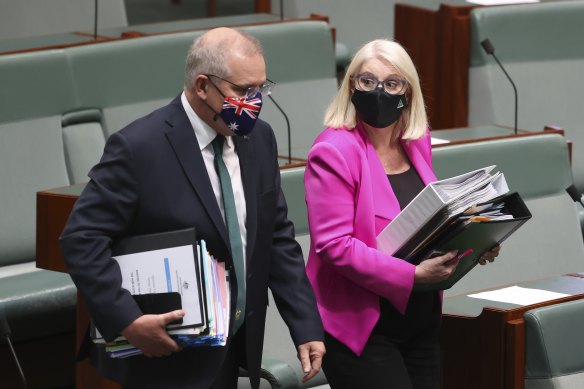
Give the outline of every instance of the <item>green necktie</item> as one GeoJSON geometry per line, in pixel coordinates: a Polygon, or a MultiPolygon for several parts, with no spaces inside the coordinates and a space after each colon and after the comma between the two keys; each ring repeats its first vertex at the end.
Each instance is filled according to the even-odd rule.
{"type": "Polygon", "coordinates": [[[212,142],[215,155],[214,160],[215,168],[218,174],[221,186],[222,196],[225,215],[225,220],[228,232],[236,278],[237,286],[237,296],[236,309],[234,319],[233,333],[236,333],[243,323],[245,315],[246,296],[245,285],[244,262],[243,248],[238,221],[234,196],[230,176],[222,157],[223,148],[225,137],[219,134],[212,142]]]}

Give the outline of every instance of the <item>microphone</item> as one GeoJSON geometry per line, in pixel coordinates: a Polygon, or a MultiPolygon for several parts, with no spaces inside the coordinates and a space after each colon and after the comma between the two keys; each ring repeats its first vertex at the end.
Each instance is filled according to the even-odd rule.
{"type": "Polygon", "coordinates": [[[0,336],[6,340],[9,346],[12,355],[16,363],[23,384],[23,388],[27,389],[27,382],[23,371],[16,353],[13,346],[10,338],[11,332],[10,327],[3,311],[0,311],[0,336]]]}
{"type": "Polygon", "coordinates": [[[288,117],[284,111],[278,104],[271,95],[272,94],[267,95],[281,113],[283,115],[287,125],[288,155],[288,164],[292,164],[291,142],[291,132],[290,123],[288,117]]]}
{"type": "Polygon", "coordinates": [[[485,39],[480,43],[484,50],[488,55],[492,55],[493,57],[508,79],[513,87],[515,99],[515,106],[514,129],[514,134],[517,134],[518,127],[517,123],[518,117],[518,95],[516,87],[514,83],[509,75],[495,54],[495,49],[489,39],[485,39]]]}
{"type": "Polygon", "coordinates": [[[284,11],[283,0],[280,0],[280,20],[283,21],[284,19],[284,11]]]}
{"type": "Polygon", "coordinates": [[[579,191],[575,186],[574,183],[567,188],[566,189],[567,192],[573,200],[575,202],[579,202],[584,208],[584,204],[581,199],[582,195],[579,191]]]}
{"type": "Polygon", "coordinates": [[[98,20],[98,0],[94,0],[94,40],[97,40],[98,20]]]}

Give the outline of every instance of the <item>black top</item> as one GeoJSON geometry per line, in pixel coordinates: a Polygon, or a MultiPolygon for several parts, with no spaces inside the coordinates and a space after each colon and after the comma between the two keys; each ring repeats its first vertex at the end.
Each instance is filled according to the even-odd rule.
{"type": "Polygon", "coordinates": [[[400,205],[400,209],[404,209],[406,205],[410,203],[425,186],[418,174],[416,170],[412,165],[409,169],[403,173],[395,174],[388,174],[387,176],[393,191],[400,205]]]}

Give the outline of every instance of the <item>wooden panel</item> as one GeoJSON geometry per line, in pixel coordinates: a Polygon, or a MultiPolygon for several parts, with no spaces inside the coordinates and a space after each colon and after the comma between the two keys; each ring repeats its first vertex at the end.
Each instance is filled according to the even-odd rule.
{"type": "Polygon", "coordinates": [[[441,5],[438,11],[404,4],[395,4],[394,39],[404,46],[410,55],[418,71],[427,108],[430,125],[434,129],[440,129],[462,127],[467,126],[468,104],[468,77],[470,33],[469,16],[472,6],[457,6],[441,5]]]}
{"type": "Polygon", "coordinates": [[[67,271],[60,248],[59,238],[70,214],[77,197],[72,195],[56,193],[52,191],[43,191],[37,193],[37,217],[36,240],[36,263],[38,268],[62,272],[66,273],[67,271]]]}
{"type": "Polygon", "coordinates": [[[506,334],[505,371],[505,388],[523,389],[524,385],[525,371],[525,322],[523,318],[511,320],[506,323],[506,334]]]}
{"type": "Polygon", "coordinates": [[[437,15],[438,39],[436,46],[438,47],[435,65],[437,69],[435,73],[437,93],[437,102],[435,115],[436,123],[433,123],[434,128],[442,128],[463,127],[467,125],[468,107],[468,81],[470,42],[470,33],[469,14],[472,7],[457,7],[445,5],[441,5],[437,15]]]}
{"type": "Polygon", "coordinates": [[[438,118],[436,110],[438,106],[437,83],[438,76],[436,67],[438,52],[437,19],[437,15],[435,11],[403,4],[396,4],[395,9],[394,32],[394,39],[405,48],[415,64],[419,76],[423,94],[432,128],[445,128],[436,126],[438,118]]]}
{"type": "Polygon", "coordinates": [[[270,0],[255,0],[255,2],[254,9],[256,13],[270,13],[271,11],[271,5],[270,0]]]}

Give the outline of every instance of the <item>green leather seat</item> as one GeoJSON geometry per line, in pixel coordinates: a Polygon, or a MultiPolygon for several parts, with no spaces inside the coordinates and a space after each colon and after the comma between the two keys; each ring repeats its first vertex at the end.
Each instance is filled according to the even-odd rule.
{"type": "Polygon", "coordinates": [[[527,311],[524,315],[525,323],[525,345],[526,349],[525,370],[525,389],[575,389],[584,387],[584,337],[581,332],[584,327],[584,300],[577,300],[560,304],[551,305],[527,311]]]}
{"type": "Polygon", "coordinates": [[[36,192],[47,188],[68,185],[69,181],[62,138],[61,113],[76,106],[77,102],[68,65],[60,51],[2,56],[0,62],[0,99],[3,105],[0,114],[0,197],[2,204],[0,223],[0,313],[7,321],[16,342],[25,341],[75,331],[76,289],[67,275],[36,269],[35,264],[36,192]]]}

